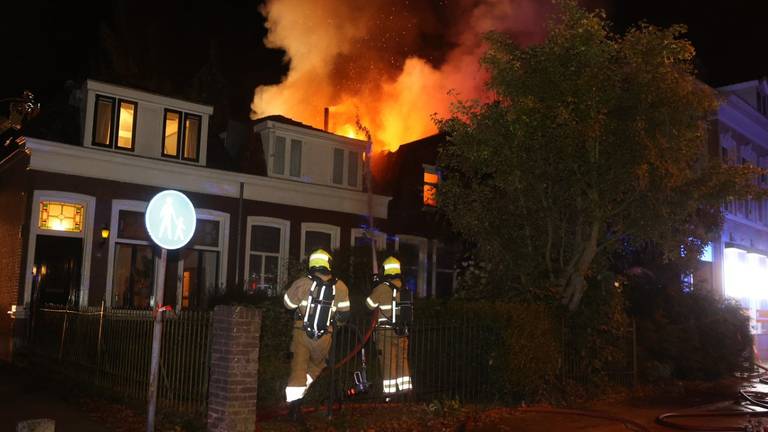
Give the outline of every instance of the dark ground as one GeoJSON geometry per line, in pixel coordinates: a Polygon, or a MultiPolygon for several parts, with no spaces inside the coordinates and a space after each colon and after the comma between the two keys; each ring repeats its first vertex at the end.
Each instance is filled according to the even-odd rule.
{"type": "MultiPolygon", "coordinates": [[[[334,420],[328,423],[322,412],[307,413],[309,431],[475,431],[481,432],[502,431],[587,431],[610,432],[631,430],[620,422],[577,416],[536,412],[500,407],[460,407],[449,403],[443,404],[412,403],[405,405],[373,405],[351,404],[335,414],[334,420]]],[[[117,402],[95,398],[79,389],[32,374],[24,369],[0,363],[0,432],[14,431],[17,421],[35,418],[55,418],[57,432],[94,432],[98,431],[121,432],[142,432],[145,427],[143,410],[139,406],[127,407],[117,402]]],[[[634,420],[651,431],[670,431],[654,423],[654,419],[661,413],[699,407],[722,408],[735,399],[741,383],[733,379],[714,383],[673,383],[663,386],[639,388],[632,392],[620,392],[604,396],[598,401],[570,404],[575,408],[593,410],[634,420]]],[[[258,424],[261,431],[295,431],[299,429],[282,418],[274,418],[258,424]]],[[[158,431],[190,432],[199,431],[201,427],[190,427],[166,418],[159,421],[158,431]]],[[[745,418],[738,419],[693,421],[689,423],[703,425],[743,425],[745,418]]],[[[532,408],[547,410],[548,407],[537,406],[532,408]]]]}

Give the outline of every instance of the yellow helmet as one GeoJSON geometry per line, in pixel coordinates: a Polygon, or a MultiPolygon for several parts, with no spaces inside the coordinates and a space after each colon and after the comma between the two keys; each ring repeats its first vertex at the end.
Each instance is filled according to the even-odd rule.
{"type": "Polygon", "coordinates": [[[383,263],[384,272],[383,273],[384,276],[392,276],[401,274],[401,268],[400,261],[390,255],[383,263]]]}
{"type": "Polygon", "coordinates": [[[318,249],[313,251],[309,257],[309,261],[308,266],[310,270],[324,269],[328,271],[332,270],[330,264],[331,258],[330,254],[322,249],[318,249]]]}

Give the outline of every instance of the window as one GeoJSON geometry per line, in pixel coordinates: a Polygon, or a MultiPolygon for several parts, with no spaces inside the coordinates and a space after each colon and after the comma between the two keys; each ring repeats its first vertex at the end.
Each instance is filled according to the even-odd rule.
{"type": "Polygon", "coordinates": [[[116,144],[116,148],[129,150],[133,150],[134,146],[134,133],[136,122],[136,103],[122,100],[119,102],[118,119],[118,135],[116,144]]]}
{"type": "Polygon", "coordinates": [[[96,95],[94,113],[93,135],[92,144],[98,146],[133,151],[134,149],[134,141],[137,117],[137,103],[134,102],[101,95],[96,95]],[[115,125],[117,125],[117,134],[115,134],[115,125]]]}
{"type": "Polygon", "coordinates": [[[335,147],[333,157],[333,167],[332,182],[339,185],[343,183],[344,159],[344,150],[336,148],[335,147]]]}
{"type": "Polygon", "coordinates": [[[397,254],[401,262],[401,266],[405,283],[412,291],[421,297],[427,296],[427,288],[426,284],[427,278],[427,258],[428,240],[421,237],[406,235],[399,235],[396,242],[397,254]]]}
{"type": "Polygon", "coordinates": [[[432,291],[434,296],[440,298],[448,297],[453,293],[456,282],[456,272],[455,268],[458,258],[458,252],[456,248],[436,242],[433,242],[433,248],[432,261],[433,265],[432,278],[432,291]]]}
{"type": "Polygon", "coordinates": [[[434,166],[424,165],[423,167],[424,171],[423,180],[423,205],[429,207],[437,207],[437,195],[439,180],[439,174],[434,166]]]}
{"type": "Polygon", "coordinates": [[[291,140],[290,165],[290,176],[295,177],[301,177],[301,165],[302,145],[302,141],[294,139],[291,140]]]}
{"type": "Polygon", "coordinates": [[[49,201],[40,201],[39,223],[38,228],[57,231],[82,232],[83,216],[84,209],[83,205],[49,201]]]}
{"type": "Polygon", "coordinates": [[[296,139],[290,139],[290,146],[286,137],[278,135],[274,137],[271,154],[271,173],[282,176],[287,175],[296,178],[300,178],[302,170],[302,151],[303,141],[296,139]]]}
{"type": "Polygon", "coordinates": [[[197,209],[198,218],[194,235],[186,247],[169,252],[165,261],[162,261],[145,228],[144,217],[146,206],[145,202],[115,200],[113,206],[113,218],[110,230],[115,233],[111,250],[111,260],[108,272],[111,287],[108,291],[109,306],[119,308],[134,308],[145,309],[154,306],[155,276],[158,266],[164,266],[166,275],[165,298],[160,302],[167,302],[183,309],[208,307],[211,299],[226,276],[223,264],[226,259],[226,239],[228,235],[229,214],[203,209],[197,209]]]}
{"type": "Polygon", "coordinates": [[[333,158],[332,175],[331,180],[334,185],[345,185],[345,178],[346,180],[346,186],[357,188],[358,185],[360,152],[350,151],[338,148],[333,148],[333,158]],[[345,167],[345,161],[346,163],[346,170],[345,167]]]}
{"type": "Polygon", "coordinates": [[[164,116],[163,136],[162,147],[162,155],[165,157],[197,162],[199,158],[199,153],[201,130],[201,116],[168,109],[166,109],[164,116]]]}
{"type": "MultiPolygon", "coordinates": [[[[180,282],[178,297],[179,306],[183,309],[203,309],[207,308],[212,297],[217,294],[217,288],[220,281],[220,267],[223,239],[221,226],[226,224],[225,220],[215,220],[198,218],[194,235],[189,244],[179,252],[179,262],[180,282]]],[[[197,216],[201,216],[200,210],[197,216]]]]}
{"type": "MultiPolygon", "coordinates": [[[[362,228],[351,228],[351,247],[370,247],[370,239],[362,228]]],[[[374,238],[377,250],[385,250],[387,242],[387,237],[385,233],[377,231],[372,232],[372,237],[374,238]]]]}
{"type": "Polygon", "coordinates": [[[325,250],[330,253],[339,247],[340,228],[336,226],[324,224],[312,223],[302,223],[301,228],[301,244],[302,258],[307,257],[313,251],[320,248],[325,250]]]}
{"type": "Polygon", "coordinates": [[[348,186],[353,187],[357,187],[358,181],[358,162],[360,158],[360,152],[349,151],[348,154],[348,171],[347,182],[348,186]]]}
{"type": "Polygon", "coordinates": [[[121,209],[118,211],[116,231],[111,300],[112,307],[145,309],[150,307],[154,290],[155,254],[144,225],[144,211],[121,209]]]}
{"type": "Polygon", "coordinates": [[[180,144],[180,130],[181,114],[176,111],[166,110],[165,113],[163,140],[163,156],[177,157],[180,144]]]}
{"type": "Polygon", "coordinates": [[[183,151],[183,159],[193,161],[198,161],[198,154],[201,130],[201,117],[196,115],[185,113],[184,116],[184,127],[182,153],[183,151]]]}
{"type": "Polygon", "coordinates": [[[115,100],[114,98],[97,95],[95,101],[95,112],[94,129],[93,144],[96,145],[111,147],[112,139],[113,123],[115,100]]]}
{"type": "Polygon", "coordinates": [[[287,263],[290,222],[285,220],[261,217],[248,217],[247,243],[248,257],[246,267],[246,290],[251,293],[262,292],[270,296],[279,295],[284,275],[284,269],[287,263]]]}

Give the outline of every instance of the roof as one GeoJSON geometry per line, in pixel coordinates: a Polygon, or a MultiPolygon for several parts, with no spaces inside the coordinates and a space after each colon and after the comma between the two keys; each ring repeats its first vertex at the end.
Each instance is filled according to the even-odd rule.
{"type": "Polygon", "coordinates": [[[331,135],[340,136],[327,131],[322,129],[316,128],[312,126],[308,125],[282,115],[269,115],[253,120],[254,124],[263,122],[267,121],[271,121],[294,126],[306,129],[325,133],[331,135]]]}

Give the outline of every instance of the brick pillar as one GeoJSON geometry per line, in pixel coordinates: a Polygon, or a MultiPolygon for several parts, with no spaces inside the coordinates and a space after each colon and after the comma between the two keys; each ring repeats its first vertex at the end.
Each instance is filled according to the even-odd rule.
{"type": "Polygon", "coordinates": [[[214,310],[208,405],[207,431],[248,432],[254,431],[256,426],[256,415],[259,349],[260,345],[260,334],[262,314],[260,310],[248,307],[219,305],[214,310]]]}

